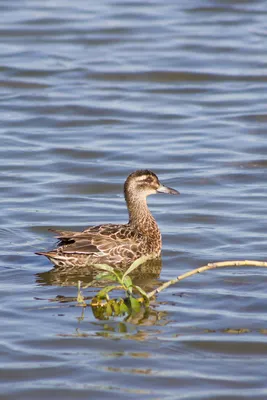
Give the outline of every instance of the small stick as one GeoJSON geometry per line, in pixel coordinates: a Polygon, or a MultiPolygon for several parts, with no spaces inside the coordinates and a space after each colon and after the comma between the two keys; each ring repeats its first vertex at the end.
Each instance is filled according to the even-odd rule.
{"type": "Polygon", "coordinates": [[[226,261],[214,263],[210,263],[204,266],[194,269],[171,280],[164,283],[160,286],[146,295],[148,298],[152,298],[163,290],[172,285],[188,277],[198,273],[217,268],[228,267],[235,267],[246,266],[253,267],[251,266],[258,267],[267,267],[267,262],[262,261],[248,260],[243,260],[239,261],[226,261]]]}

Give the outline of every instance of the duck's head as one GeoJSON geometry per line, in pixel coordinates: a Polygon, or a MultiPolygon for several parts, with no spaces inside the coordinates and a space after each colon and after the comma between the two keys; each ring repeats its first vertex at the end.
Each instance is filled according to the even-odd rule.
{"type": "Polygon", "coordinates": [[[161,184],[157,176],[152,171],[148,170],[137,170],[128,176],[124,186],[124,194],[127,201],[129,195],[132,195],[140,197],[145,197],[152,194],[163,193],[177,195],[181,194],[177,190],[170,188],[161,184]]]}

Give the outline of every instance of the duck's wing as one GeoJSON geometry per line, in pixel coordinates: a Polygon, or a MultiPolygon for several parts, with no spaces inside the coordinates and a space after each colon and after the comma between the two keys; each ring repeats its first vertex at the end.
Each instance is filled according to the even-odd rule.
{"type": "Polygon", "coordinates": [[[67,231],[52,229],[47,229],[57,235],[55,236],[58,241],[57,247],[62,247],[60,246],[66,245],[73,242],[72,238],[76,236],[77,235],[81,235],[81,232],[75,231],[67,231]]]}
{"type": "Polygon", "coordinates": [[[139,233],[135,232],[129,225],[116,225],[111,224],[92,227],[82,232],[77,232],[57,231],[58,236],[57,237],[60,241],[58,252],[69,254],[82,254],[93,255],[105,258],[106,257],[110,260],[125,259],[132,259],[138,257],[141,240],[140,239],[139,233]]]}
{"type": "Polygon", "coordinates": [[[56,234],[56,238],[60,239],[63,238],[67,238],[77,234],[81,234],[81,232],[75,231],[68,231],[53,229],[52,230],[51,228],[47,230],[56,234]]]}

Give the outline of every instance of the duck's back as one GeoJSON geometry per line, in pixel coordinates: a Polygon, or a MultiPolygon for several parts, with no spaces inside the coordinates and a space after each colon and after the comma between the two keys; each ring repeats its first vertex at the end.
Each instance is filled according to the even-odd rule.
{"type": "Polygon", "coordinates": [[[50,252],[44,254],[56,265],[63,266],[63,263],[69,264],[69,266],[90,265],[105,263],[115,266],[129,265],[136,259],[142,256],[147,256],[153,258],[160,255],[161,245],[155,243],[128,223],[123,225],[108,224],[91,227],[82,232],[60,231],[55,231],[59,240],[58,248],[50,252]]]}

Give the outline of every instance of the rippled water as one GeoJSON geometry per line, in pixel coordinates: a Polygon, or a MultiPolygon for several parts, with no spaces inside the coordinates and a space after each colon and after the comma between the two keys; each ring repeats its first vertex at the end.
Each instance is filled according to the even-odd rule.
{"type": "MultiPolygon", "coordinates": [[[[96,320],[88,307],[84,313],[72,302],[55,301],[74,297],[77,291],[72,278],[58,275],[45,258],[37,257],[33,252],[52,248],[56,243],[47,228],[82,229],[91,224],[127,221],[127,215],[121,187],[127,175],[137,168],[149,168],[156,172],[164,183],[179,190],[181,197],[154,196],[149,199],[149,205],[159,224],[163,235],[162,269],[146,282],[150,287],[208,262],[235,259],[251,259],[266,260],[266,206],[267,138],[266,134],[267,72],[266,46],[267,42],[266,1],[227,1],[105,1],[97,2],[59,0],[42,2],[25,0],[1,3],[0,58],[0,133],[1,241],[0,336],[1,398],[6,399],[119,399],[267,399],[266,367],[267,353],[266,290],[267,276],[264,268],[233,268],[210,271],[185,280],[160,294],[149,316],[139,320],[126,321],[122,319],[96,320]]],[[[92,287],[85,295],[92,296],[95,292],[92,287]]]]}

